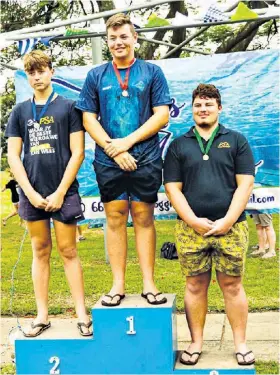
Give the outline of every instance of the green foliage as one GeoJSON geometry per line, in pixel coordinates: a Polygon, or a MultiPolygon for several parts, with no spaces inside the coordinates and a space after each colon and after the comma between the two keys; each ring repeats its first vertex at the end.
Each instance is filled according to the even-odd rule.
{"type": "Polygon", "coordinates": [[[7,159],[7,157],[2,157],[1,160],[1,171],[5,171],[9,166],[7,159]]]}
{"type": "Polygon", "coordinates": [[[222,40],[234,36],[234,30],[232,26],[224,25],[217,25],[219,26],[214,26],[208,29],[202,34],[195,39],[198,46],[199,45],[204,45],[207,43],[213,43],[220,44],[222,40]]]}
{"type": "MultiPolygon", "coordinates": [[[[1,114],[1,144],[3,157],[5,157],[5,155],[7,151],[7,142],[4,136],[5,131],[8,118],[12,109],[15,104],[15,89],[13,79],[11,79],[11,78],[7,80],[5,87],[5,91],[1,96],[0,100],[1,114]]],[[[3,170],[3,168],[6,164],[2,157],[1,164],[1,170],[3,170]]]]}

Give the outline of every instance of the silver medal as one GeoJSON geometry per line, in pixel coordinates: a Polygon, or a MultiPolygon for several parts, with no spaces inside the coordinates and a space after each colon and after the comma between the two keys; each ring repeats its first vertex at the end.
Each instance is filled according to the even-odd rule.
{"type": "Polygon", "coordinates": [[[40,128],[40,124],[36,121],[35,120],[33,124],[35,129],[39,129],[40,128]]]}
{"type": "Polygon", "coordinates": [[[206,153],[204,156],[203,154],[203,160],[207,161],[208,159],[209,161],[209,157],[206,153]]]}
{"type": "Polygon", "coordinates": [[[124,97],[128,97],[129,95],[129,94],[127,90],[123,90],[122,93],[123,98],[124,97]]]}

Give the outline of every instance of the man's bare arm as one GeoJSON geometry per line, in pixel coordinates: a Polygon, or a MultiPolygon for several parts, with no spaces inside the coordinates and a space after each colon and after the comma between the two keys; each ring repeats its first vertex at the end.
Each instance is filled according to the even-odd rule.
{"type": "Polygon", "coordinates": [[[209,231],[212,227],[213,223],[212,221],[205,218],[199,218],[195,215],[193,211],[189,205],[186,198],[182,192],[182,182],[171,182],[165,184],[165,189],[166,193],[174,208],[177,213],[184,222],[191,227],[198,233],[202,235],[209,231]]]}
{"type": "Polygon", "coordinates": [[[169,119],[169,108],[166,104],[162,106],[154,107],[153,110],[154,114],[141,126],[131,134],[124,138],[109,140],[106,141],[106,145],[104,149],[107,155],[111,157],[115,157],[120,153],[129,150],[134,145],[151,137],[156,134],[168,123],[169,119]]]}
{"type": "Polygon", "coordinates": [[[47,207],[44,209],[47,211],[51,211],[53,212],[59,210],[63,204],[64,198],[67,192],[74,180],[84,159],[84,131],[79,131],[70,134],[70,144],[71,156],[68,163],[66,168],[62,179],[56,191],[52,194],[47,197],[48,203],[47,207]]]}
{"type": "Polygon", "coordinates": [[[47,201],[38,193],[34,189],[30,183],[20,157],[22,149],[22,139],[19,137],[10,137],[8,140],[8,161],[11,169],[17,181],[28,199],[34,207],[44,209],[47,205],[47,201]]]}
{"type": "Polygon", "coordinates": [[[91,137],[100,147],[104,148],[107,144],[106,140],[110,142],[110,138],[101,125],[98,121],[97,119],[98,115],[94,113],[87,112],[83,112],[83,124],[86,130],[91,137]]]}
{"type": "MultiPolygon", "coordinates": [[[[84,112],[83,115],[83,124],[86,130],[94,141],[102,148],[109,144],[106,142],[111,140],[101,125],[97,120],[98,115],[94,113],[84,112]]],[[[136,159],[131,155],[127,152],[122,152],[117,155],[113,158],[120,168],[126,171],[133,171],[137,169],[136,159]]]]}

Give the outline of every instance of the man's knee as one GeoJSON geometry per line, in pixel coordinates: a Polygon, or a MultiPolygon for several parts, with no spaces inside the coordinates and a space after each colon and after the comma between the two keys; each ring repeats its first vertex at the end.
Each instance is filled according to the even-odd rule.
{"type": "Polygon", "coordinates": [[[208,280],[206,278],[194,277],[188,277],[187,279],[186,290],[187,294],[188,292],[194,295],[201,295],[207,293],[208,288],[209,284],[208,280]]]}
{"type": "Polygon", "coordinates": [[[237,296],[240,292],[242,288],[242,284],[240,279],[239,277],[237,278],[231,278],[227,280],[226,278],[221,282],[220,283],[221,288],[224,294],[233,297],[237,296]]]}
{"type": "Polygon", "coordinates": [[[77,250],[76,246],[67,244],[63,245],[62,244],[59,248],[59,252],[61,256],[64,261],[70,261],[76,258],[77,256],[77,250]]]}
{"type": "Polygon", "coordinates": [[[110,212],[106,214],[107,224],[110,229],[114,231],[119,229],[120,227],[125,226],[126,226],[128,217],[128,212],[123,210],[119,210],[121,211],[116,211],[110,212]]]}
{"type": "Polygon", "coordinates": [[[49,261],[51,252],[51,243],[47,240],[39,239],[35,239],[37,240],[32,240],[33,256],[37,258],[38,260],[43,261],[49,261]]]}
{"type": "Polygon", "coordinates": [[[134,212],[132,215],[134,225],[146,228],[153,226],[154,220],[153,215],[148,211],[137,211],[139,212],[134,212]]]}

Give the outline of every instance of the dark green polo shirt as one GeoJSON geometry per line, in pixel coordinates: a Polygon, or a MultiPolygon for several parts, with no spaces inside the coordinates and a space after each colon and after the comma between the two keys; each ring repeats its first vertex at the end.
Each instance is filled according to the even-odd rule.
{"type": "MultiPolygon", "coordinates": [[[[172,141],[168,149],[164,164],[164,184],[171,182],[183,182],[183,187],[182,191],[192,209],[197,217],[205,217],[213,221],[224,217],[229,209],[234,193],[237,187],[236,178],[237,174],[251,175],[254,176],[255,170],[253,155],[249,145],[246,139],[242,134],[219,125],[220,127],[216,135],[209,153],[209,160],[205,161],[197,140],[193,131],[194,126],[185,134],[172,141]]],[[[243,212],[237,221],[238,222],[245,220],[245,213],[243,212]]],[[[202,138],[204,149],[206,148],[207,142],[202,138]]]]}

